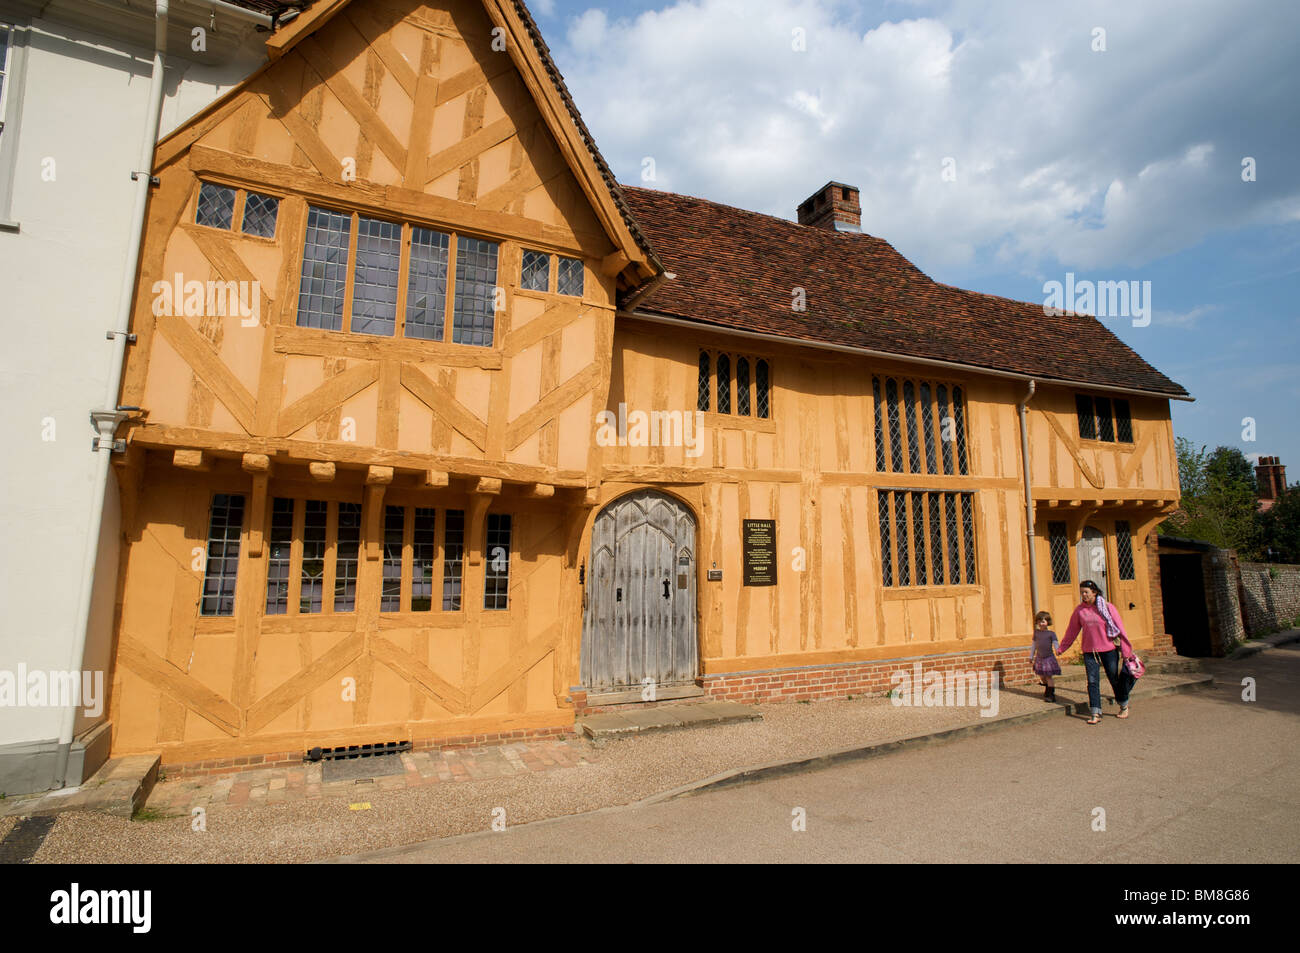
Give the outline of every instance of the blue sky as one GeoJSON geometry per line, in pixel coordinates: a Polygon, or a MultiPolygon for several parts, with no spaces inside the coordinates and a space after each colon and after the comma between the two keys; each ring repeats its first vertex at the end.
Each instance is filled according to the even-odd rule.
{"type": "Polygon", "coordinates": [[[1296,374],[1300,342],[1300,64],[1293,52],[1300,29],[1300,4],[1272,0],[1105,2],[840,2],[836,0],[708,0],[598,4],[573,0],[532,0],[529,4],[595,138],[621,181],[690,194],[793,219],[795,206],[829,179],[860,187],[865,231],[885,238],[936,280],[1038,303],[1046,280],[1151,281],[1152,321],[1139,328],[1128,317],[1104,319],[1113,331],[1197,399],[1173,404],[1175,433],[1199,444],[1238,446],[1248,455],[1277,455],[1300,480],[1300,387],[1296,374]],[[1242,161],[1254,159],[1255,181],[1242,181],[1242,161]],[[1255,421],[1255,441],[1243,440],[1243,418],[1255,421]],[[655,179],[642,181],[646,157],[654,160],[655,179]]]}

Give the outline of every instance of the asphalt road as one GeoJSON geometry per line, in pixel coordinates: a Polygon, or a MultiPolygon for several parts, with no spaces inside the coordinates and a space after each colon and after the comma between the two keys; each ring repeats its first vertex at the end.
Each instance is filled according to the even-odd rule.
{"type": "Polygon", "coordinates": [[[1292,644],[1239,661],[1206,663],[1217,684],[1209,690],[1134,703],[1132,718],[1118,721],[1111,706],[1100,726],[1088,727],[1080,717],[1064,717],[884,757],[695,795],[653,805],[610,810],[364,854],[344,860],[373,863],[556,862],[816,862],[1133,862],[1156,863],[1295,862],[1300,859],[1300,818],[1293,805],[1300,785],[1300,645],[1292,644]],[[1242,701],[1242,678],[1255,678],[1256,701],[1242,701]]]}

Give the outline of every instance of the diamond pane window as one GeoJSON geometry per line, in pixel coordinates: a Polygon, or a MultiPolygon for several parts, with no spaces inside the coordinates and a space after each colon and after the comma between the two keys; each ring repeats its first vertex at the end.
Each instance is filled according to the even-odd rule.
{"type": "Polygon", "coordinates": [[[436,512],[433,508],[416,507],[415,512],[412,545],[413,564],[411,590],[411,611],[431,611],[434,586],[433,576],[435,553],[435,534],[436,512]]]}
{"type": "Polygon", "coordinates": [[[957,512],[957,503],[956,494],[944,494],[945,518],[947,533],[947,548],[948,578],[949,584],[960,584],[959,528],[957,512]]]}
{"type": "Polygon", "coordinates": [[[906,493],[895,493],[894,498],[894,532],[897,549],[897,565],[899,585],[906,586],[911,585],[911,568],[908,545],[908,524],[906,508],[906,493]]]}
{"type": "Polygon", "coordinates": [[[453,343],[481,346],[492,346],[495,311],[495,290],[497,286],[498,245],[487,241],[459,236],[457,242],[453,320],[453,343]]]}
{"type": "Polygon", "coordinates": [[[338,504],[338,517],[334,603],[334,612],[349,612],[355,609],[361,522],[361,507],[359,503],[342,502],[338,504]]]}
{"type": "Polygon", "coordinates": [[[299,604],[301,613],[318,613],[322,611],[326,546],[327,505],[324,501],[306,500],[305,505],[300,597],[299,604]]]}
{"type": "Polygon", "coordinates": [[[1134,580],[1135,572],[1130,525],[1127,521],[1116,521],[1116,546],[1119,575],[1122,580],[1134,580]]]}
{"type": "Polygon", "coordinates": [[[520,287],[524,289],[541,292],[547,292],[549,288],[550,257],[547,253],[535,251],[525,250],[522,255],[520,287]]]}
{"type": "Polygon", "coordinates": [[[926,472],[930,474],[937,474],[937,458],[935,449],[931,392],[930,384],[926,382],[921,382],[919,389],[926,463],[926,472]]]}
{"type": "Polygon", "coordinates": [[[878,491],[878,511],[881,552],[882,581],[883,586],[893,586],[891,526],[889,494],[883,491],[878,491]]]}
{"type": "Polygon", "coordinates": [[[1092,398],[1085,395],[1076,395],[1076,409],[1080,439],[1096,439],[1096,423],[1092,398]]]}
{"type": "Polygon", "coordinates": [[[288,610],[288,595],[293,534],[294,503],[293,499],[275,498],[272,505],[272,515],[268,557],[265,615],[287,614],[288,610]]]}
{"type": "Polygon", "coordinates": [[[976,581],[974,523],[973,518],[973,495],[969,493],[961,494],[962,506],[965,579],[967,584],[974,584],[976,581]]]}
{"type": "Polygon", "coordinates": [[[438,341],[444,338],[444,322],[446,306],[450,237],[445,233],[413,226],[411,233],[409,268],[404,335],[409,338],[438,341]]]}
{"type": "Polygon", "coordinates": [[[401,226],[393,223],[361,217],[358,224],[357,243],[354,272],[354,287],[350,330],[355,333],[391,336],[395,330],[397,293],[401,248],[401,226]]]}
{"type": "Polygon", "coordinates": [[[958,460],[959,474],[968,475],[964,414],[964,406],[961,388],[955,386],[952,390],[953,406],[953,427],[958,460]]]}
{"type": "Polygon", "coordinates": [[[204,616],[233,616],[244,505],[243,495],[215,494],[211,503],[200,614],[204,616]]]}
{"type": "Polygon", "coordinates": [[[710,357],[707,351],[701,350],[698,363],[697,410],[705,412],[710,411],[711,383],[710,357]]]}
{"type": "Polygon", "coordinates": [[[944,475],[953,475],[952,435],[953,431],[952,420],[949,410],[947,387],[941,384],[937,386],[936,393],[940,426],[940,441],[942,449],[944,475]]]}
{"type": "Polygon", "coordinates": [[[1124,399],[1115,399],[1113,403],[1115,419],[1115,435],[1118,442],[1133,443],[1133,436],[1131,414],[1129,401],[1124,399]]]}
{"type": "Polygon", "coordinates": [[[873,376],[872,381],[874,428],[875,456],[876,471],[882,472],[886,469],[884,440],[881,411],[881,390],[879,378],[873,376]]]}
{"type": "Polygon", "coordinates": [[[241,230],[246,234],[269,238],[274,237],[278,211],[279,198],[252,192],[247,192],[245,202],[241,230]]]}
{"type": "Polygon", "coordinates": [[[511,516],[507,514],[488,514],[486,524],[486,574],[484,594],[484,610],[504,610],[508,608],[508,598],[511,543],[511,516]]]}
{"type": "Polygon", "coordinates": [[[351,217],[343,214],[310,207],[304,245],[297,320],[297,326],[337,331],[342,331],[351,217]]]}
{"type": "Polygon", "coordinates": [[[443,594],[442,609],[448,611],[456,611],[461,609],[463,558],[464,546],[464,510],[449,510],[445,512],[444,527],[443,594]]]}
{"type": "Polygon", "coordinates": [[[915,577],[916,585],[922,586],[927,585],[927,570],[926,545],[924,493],[914,492],[911,496],[912,522],[912,547],[915,557],[915,577]]]}
{"type": "Polygon", "coordinates": [[[1069,554],[1069,546],[1067,536],[1067,524],[1063,521],[1053,521],[1048,523],[1050,558],[1053,584],[1062,585],[1071,583],[1071,572],[1069,554]]]}
{"type": "Polygon", "coordinates": [[[1108,442],[1113,442],[1115,438],[1110,398],[1096,397],[1094,401],[1098,428],[1098,439],[1108,442]]]}
{"type": "Polygon", "coordinates": [[[755,400],[757,417],[761,419],[769,419],[770,411],[769,378],[769,367],[767,361],[759,359],[756,363],[755,400]]]}
{"type": "Polygon", "coordinates": [[[908,442],[909,472],[919,472],[921,468],[921,460],[917,422],[916,394],[915,387],[912,381],[904,381],[903,393],[908,442]]]}
{"type": "Polygon", "coordinates": [[[396,506],[385,506],[381,601],[380,610],[384,612],[401,611],[401,585],[404,525],[404,508],[396,506]]]}
{"type": "Polygon", "coordinates": [[[736,374],[736,384],[737,414],[741,416],[750,416],[750,408],[749,363],[746,358],[742,357],[737,359],[736,374]]]}
{"type": "Polygon", "coordinates": [[[721,414],[731,414],[730,361],[727,354],[718,354],[716,361],[716,382],[717,412],[721,414]]]}
{"type": "Polygon", "coordinates": [[[584,289],[584,266],[582,260],[557,256],[557,294],[582,297],[584,289]]]}
{"type": "Polygon", "coordinates": [[[230,229],[232,225],[236,193],[236,189],[205,182],[201,184],[196,213],[196,224],[221,229],[230,229]]]}
{"type": "Polygon", "coordinates": [[[889,429],[891,464],[891,469],[895,472],[902,472],[903,466],[898,400],[898,390],[896,381],[890,377],[886,382],[886,406],[889,429]]]}
{"type": "MultiPolygon", "coordinates": [[[[937,585],[943,585],[945,580],[943,550],[943,524],[941,513],[940,494],[936,493],[927,493],[930,528],[930,553],[933,583],[937,585]]],[[[955,581],[950,574],[949,581],[955,581]]]]}

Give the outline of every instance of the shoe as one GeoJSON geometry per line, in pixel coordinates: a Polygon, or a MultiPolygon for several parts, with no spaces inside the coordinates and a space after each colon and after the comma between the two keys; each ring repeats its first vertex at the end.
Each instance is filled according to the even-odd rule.
{"type": "Polygon", "coordinates": [[[1089,718],[1086,723],[1089,725],[1097,725],[1100,723],[1101,719],[1100,715],[1094,713],[1089,718]]]}
{"type": "Polygon", "coordinates": [[[1045,701],[1052,701],[1052,689],[1045,687],[1044,696],[1043,696],[1045,701]]]}
{"type": "Polygon", "coordinates": [[[1047,702],[1055,702],[1056,700],[1054,688],[1048,688],[1045,698],[1047,702]]]}

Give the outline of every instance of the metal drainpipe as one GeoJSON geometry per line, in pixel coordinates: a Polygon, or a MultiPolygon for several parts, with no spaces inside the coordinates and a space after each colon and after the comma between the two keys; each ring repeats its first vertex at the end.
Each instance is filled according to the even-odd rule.
{"type": "MultiPolygon", "coordinates": [[[[117,402],[123,373],[135,284],[157,140],[164,84],[164,64],[167,34],[168,0],[155,0],[155,46],[145,122],[136,169],[131,175],[136,189],[115,322],[107,335],[114,341],[103,408],[89,413],[97,434],[92,443],[96,458],[86,541],[68,671],[79,672],[84,662],[97,558],[100,544],[105,490],[117,427],[128,415],[118,409],[117,402]]],[[[65,786],[77,711],[75,706],[62,709],[54,783],[55,790],[65,786]]]]}
{"type": "Polygon", "coordinates": [[[1036,559],[1033,501],[1032,495],[1027,422],[1026,417],[1026,405],[1034,395],[1037,383],[1031,379],[1028,384],[1028,390],[1025,396],[1018,404],[1022,457],[1026,519],[1026,532],[1029,560],[1031,600],[1033,614],[1037,614],[1040,608],[1036,559]]]}

